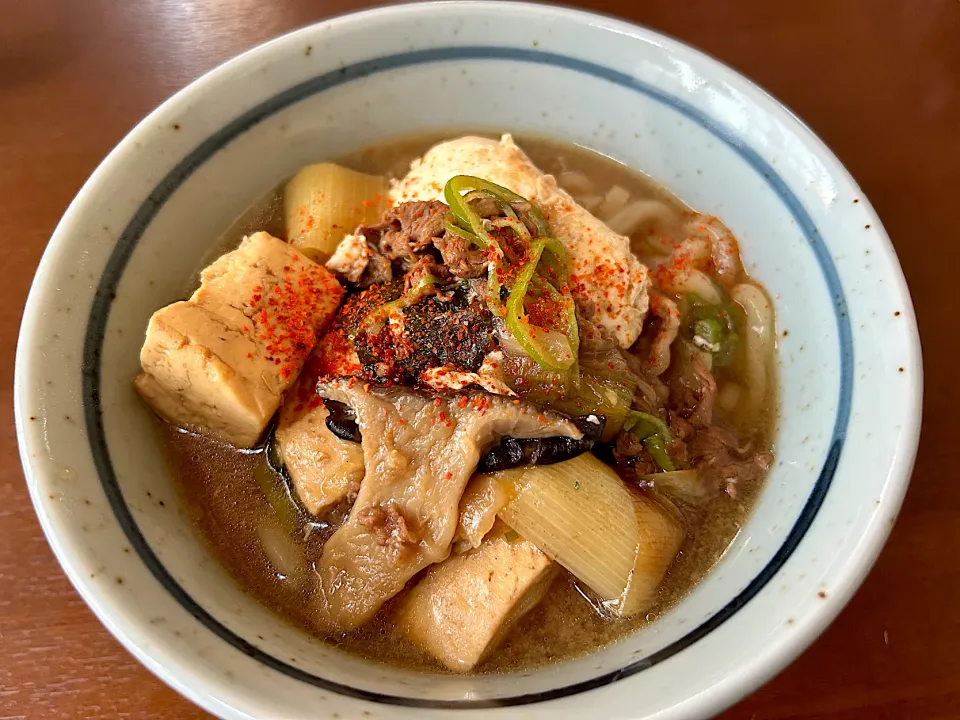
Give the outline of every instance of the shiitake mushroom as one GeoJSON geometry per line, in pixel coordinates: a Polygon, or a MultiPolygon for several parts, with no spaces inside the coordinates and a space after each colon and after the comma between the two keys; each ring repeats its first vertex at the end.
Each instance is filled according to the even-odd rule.
{"type": "MultiPolygon", "coordinates": [[[[583,438],[556,437],[521,439],[506,437],[481,457],[476,472],[492,472],[530,465],[548,465],[571,459],[591,450],[602,436],[606,419],[598,414],[570,418],[583,434],[583,438]]],[[[361,436],[353,410],[343,403],[330,400],[324,400],[329,413],[325,421],[328,428],[335,436],[347,441],[360,442],[361,436]]]]}
{"type": "Polygon", "coordinates": [[[500,442],[481,457],[477,467],[477,472],[494,472],[529,465],[548,465],[569,460],[591,450],[596,442],[600,440],[605,424],[605,417],[597,415],[588,415],[570,419],[583,433],[583,438],[556,437],[521,439],[505,437],[500,442]]]}
{"type": "Polygon", "coordinates": [[[329,413],[325,420],[326,427],[337,437],[347,441],[360,442],[362,438],[356,419],[356,415],[352,408],[343,403],[327,399],[323,402],[329,413]]]}

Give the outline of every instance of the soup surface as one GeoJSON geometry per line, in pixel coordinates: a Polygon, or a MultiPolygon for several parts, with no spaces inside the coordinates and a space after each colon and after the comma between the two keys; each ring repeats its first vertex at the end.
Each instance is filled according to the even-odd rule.
{"type": "MultiPolygon", "coordinates": [[[[404,593],[387,602],[370,621],[352,631],[330,637],[317,630],[313,598],[318,588],[315,574],[290,569],[312,564],[348,509],[336,509],[321,518],[298,514],[298,531],[279,541],[274,509],[262,489],[287,486],[272,469],[264,449],[239,450],[220,440],[160,423],[171,467],[200,533],[240,585],[289,621],[348,651],[377,661],[433,672],[448,671],[398,630],[393,616],[404,593]]],[[[590,590],[564,569],[553,580],[543,600],[521,618],[473,671],[486,673],[525,669],[588,652],[621,638],[656,618],[682,597],[715,565],[736,537],[762,485],[775,430],[776,406],[772,359],[763,367],[767,380],[751,404],[743,399],[755,381],[746,317],[724,294],[739,341],[724,362],[713,364],[715,416],[737,434],[744,462],[755,462],[760,471],[719,477],[717,490],[694,512],[680,512],[687,539],[658,589],[653,607],[626,619],[605,610],[590,590]]],[[[672,291],[669,258],[681,242],[689,238],[696,214],[652,179],[586,149],[537,137],[520,137],[517,142],[544,172],[551,173],[587,209],[628,231],[634,252],[650,269],[654,290],[665,298],[683,299],[672,291]],[[617,210],[640,200],[650,200],[639,226],[617,210]]],[[[400,140],[365,149],[337,160],[340,165],[365,173],[400,178],[407,172],[411,161],[447,135],[400,140]]],[[[211,249],[210,260],[237,246],[245,235],[262,230],[285,238],[282,186],[256,203],[211,249]]],[[[633,352],[648,353],[666,319],[652,312],[633,352]]],[[[719,288],[730,288],[733,283],[753,283],[738,266],[737,278],[719,278],[716,262],[706,272],[719,288]]],[[[628,462],[617,465],[626,480],[643,482],[644,471],[628,462]]],[[[694,341],[709,347],[713,339],[694,336],[694,341]]],[[[717,223],[713,233],[726,231],[717,223]]]]}

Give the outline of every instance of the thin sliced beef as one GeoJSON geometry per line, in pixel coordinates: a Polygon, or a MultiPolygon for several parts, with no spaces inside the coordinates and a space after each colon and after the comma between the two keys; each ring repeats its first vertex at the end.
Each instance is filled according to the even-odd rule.
{"type": "Polygon", "coordinates": [[[432,247],[435,239],[444,235],[443,220],[449,209],[444,203],[438,201],[416,202],[401,203],[386,211],[380,224],[361,228],[361,232],[370,240],[377,237],[380,250],[388,259],[400,262],[405,271],[416,263],[419,256],[432,247]]]}
{"type": "Polygon", "coordinates": [[[469,241],[459,236],[448,233],[434,240],[434,245],[440,253],[444,263],[452,275],[461,279],[467,279],[481,277],[487,273],[488,260],[485,252],[469,241]]]}
{"type": "MultiPolygon", "coordinates": [[[[434,258],[428,255],[425,255],[418,258],[416,262],[404,277],[404,289],[407,291],[422,284],[430,275],[436,280],[443,280],[449,278],[450,272],[446,266],[437,262],[434,258]]],[[[437,284],[425,286],[426,294],[438,294],[437,284]]],[[[421,289],[421,293],[425,292],[421,289]]]]}
{"type": "Polygon", "coordinates": [[[466,239],[445,232],[444,220],[449,211],[448,205],[435,200],[425,202],[417,201],[402,203],[386,211],[379,224],[360,227],[356,232],[366,239],[370,251],[368,265],[359,283],[360,287],[367,287],[373,282],[387,282],[394,276],[407,273],[425,264],[430,264],[435,277],[466,279],[479,277],[486,273],[487,261],[485,252],[466,239]]]}
{"type": "Polygon", "coordinates": [[[382,504],[377,504],[364,508],[357,513],[356,519],[358,524],[362,527],[373,532],[380,546],[388,549],[396,562],[405,562],[421,540],[421,534],[412,529],[410,523],[393,500],[382,504]]]}
{"type": "Polygon", "coordinates": [[[751,442],[742,445],[736,435],[731,429],[716,425],[697,431],[687,447],[691,466],[697,469],[707,486],[722,490],[732,497],[736,496],[738,487],[760,481],[774,459],[770,451],[758,451],[751,442]]]}
{"type": "Polygon", "coordinates": [[[407,388],[370,386],[355,380],[342,379],[317,385],[320,396],[352,407],[361,433],[366,473],[348,520],[329,538],[315,567],[321,583],[316,603],[322,629],[332,634],[346,632],[364,623],[389,599],[398,593],[420,570],[447,557],[459,522],[459,503],[468,479],[472,475],[483,452],[503,436],[524,438],[562,436],[579,439],[583,435],[571,421],[512,399],[479,393],[455,396],[430,396],[407,388]]]}
{"type": "Polygon", "coordinates": [[[624,431],[618,434],[613,450],[613,459],[620,474],[628,480],[635,480],[640,476],[657,472],[658,468],[652,457],[647,451],[638,436],[632,432],[624,431]]]}
{"type": "Polygon", "coordinates": [[[392,264],[389,258],[382,253],[376,246],[368,241],[369,255],[365,269],[363,271],[357,284],[361,288],[367,288],[377,284],[388,283],[392,281],[394,276],[392,264]]]}

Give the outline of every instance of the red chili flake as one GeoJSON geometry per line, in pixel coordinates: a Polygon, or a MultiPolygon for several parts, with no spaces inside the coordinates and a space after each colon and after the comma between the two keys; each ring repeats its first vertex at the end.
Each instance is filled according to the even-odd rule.
{"type": "Polygon", "coordinates": [[[249,352],[246,354],[247,358],[252,358],[253,356],[251,352],[249,352]]]}
{"type": "Polygon", "coordinates": [[[451,472],[450,471],[446,471],[444,475],[444,478],[448,480],[452,479],[453,476],[451,472]]]}

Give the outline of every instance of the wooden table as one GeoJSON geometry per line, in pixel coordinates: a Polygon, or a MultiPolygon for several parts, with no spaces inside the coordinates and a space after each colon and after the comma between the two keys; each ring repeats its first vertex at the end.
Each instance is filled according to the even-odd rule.
{"type": "MultiPolygon", "coordinates": [[[[775,680],[722,717],[730,719],[829,718],[844,720],[960,717],[960,472],[960,446],[951,432],[959,428],[960,383],[953,375],[957,328],[960,237],[960,2],[953,0],[585,0],[586,7],[627,17],[692,43],[754,78],[799,114],[835,150],[874,203],[896,245],[914,297],[925,342],[926,419],[919,460],[903,513],[875,570],[842,616],[808,652],[775,680]]],[[[0,0],[0,255],[3,267],[0,317],[0,402],[7,410],[0,441],[0,718],[157,718],[182,720],[209,717],[148,674],[99,624],[68,583],[47,546],[30,504],[19,462],[11,410],[14,350],[22,308],[35,266],[62,211],[103,156],[148,111],[202,73],[239,52],[290,29],[372,3],[359,0],[0,0]]]]}

